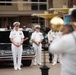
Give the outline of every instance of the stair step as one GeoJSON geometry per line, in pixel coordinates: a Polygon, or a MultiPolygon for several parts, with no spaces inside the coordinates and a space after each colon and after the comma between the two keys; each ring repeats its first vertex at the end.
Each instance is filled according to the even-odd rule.
{"type": "MultiPolygon", "coordinates": [[[[45,61],[48,62],[49,62],[49,55],[48,51],[45,51],[45,61]]],[[[42,64],[44,61],[44,52],[42,50],[42,55],[41,60],[42,58],[42,64]]],[[[38,58],[37,56],[36,58],[38,58]]]]}

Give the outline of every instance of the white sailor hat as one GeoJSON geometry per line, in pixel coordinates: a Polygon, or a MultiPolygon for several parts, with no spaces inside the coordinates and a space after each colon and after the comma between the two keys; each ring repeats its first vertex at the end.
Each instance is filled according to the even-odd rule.
{"type": "Polygon", "coordinates": [[[68,12],[69,15],[71,15],[73,10],[76,10],[76,8],[70,8],[68,12]]]}
{"type": "Polygon", "coordinates": [[[39,25],[35,25],[35,29],[38,28],[40,29],[42,27],[39,25]]]}
{"type": "Polygon", "coordinates": [[[26,28],[26,26],[23,26],[23,28],[26,28]]]}
{"type": "Polygon", "coordinates": [[[20,22],[14,22],[13,25],[16,26],[20,26],[20,22]]]}

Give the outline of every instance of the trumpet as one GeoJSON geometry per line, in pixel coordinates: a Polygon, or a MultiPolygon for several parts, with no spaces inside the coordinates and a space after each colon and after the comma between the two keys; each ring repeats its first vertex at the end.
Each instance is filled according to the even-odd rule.
{"type": "Polygon", "coordinates": [[[50,24],[53,31],[62,31],[63,28],[65,24],[64,23],[63,19],[57,16],[55,17],[54,17],[50,20],[50,24]]]}

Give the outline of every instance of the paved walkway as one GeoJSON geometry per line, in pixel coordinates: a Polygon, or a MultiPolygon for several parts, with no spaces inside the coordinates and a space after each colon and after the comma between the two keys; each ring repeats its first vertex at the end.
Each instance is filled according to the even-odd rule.
{"type": "MultiPolygon", "coordinates": [[[[0,75],[42,75],[40,68],[41,67],[43,66],[34,66],[32,65],[28,67],[22,67],[22,70],[21,71],[17,70],[19,71],[14,71],[13,67],[8,67],[0,68],[0,75]]],[[[46,65],[50,68],[48,72],[48,75],[60,75],[60,68],[61,70],[60,65],[59,63],[54,66],[53,67],[50,63],[46,63],[46,65]]]]}
{"type": "MultiPolygon", "coordinates": [[[[0,66],[0,75],[42,75],[40,68],[41,67],[44,65],[40,66],[38,65],[36,66],[32,65],[28,67],[22,67],[22,70],[20,71],[14,71],[13,66],[5,66],[3,67],[2,65],[2,69],[0,66]]],[[[48,66],[50,68],[48,72],[48,75],[60,75],[61,66],[60,63],[55,64],[57,65],[52,66],[52,63],[49,63],[49,58],[48,53],[47,51],[45,57],[46,55],[46,66],[48,66]]],[[[42,64],[44,60],[43,57],[44,59],[43,53],[42,51],[42,64]]]]}

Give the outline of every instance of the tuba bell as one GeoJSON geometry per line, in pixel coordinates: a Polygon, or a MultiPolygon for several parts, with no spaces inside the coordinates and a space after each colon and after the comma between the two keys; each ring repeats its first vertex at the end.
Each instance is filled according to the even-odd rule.
{"type": "Polygon", "coordinates": [[[53,31],[61,31],[62,30],[64,26],[64,22],[63,19],[57,16],[55,17],[54,17],[50,20],[50,24],[53,31]]]}

